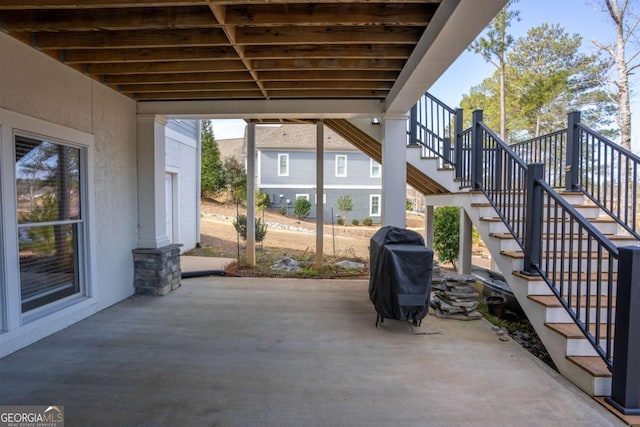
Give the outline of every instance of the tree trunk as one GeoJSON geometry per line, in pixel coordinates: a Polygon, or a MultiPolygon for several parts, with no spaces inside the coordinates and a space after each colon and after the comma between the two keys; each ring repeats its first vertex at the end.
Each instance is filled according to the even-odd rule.
{"type": "Polygon", "coordinates": [[[500,86],[500,136],[502,140],[506,142],[506,89],[505,78],[504,61],[503,61],[499,70],[500,86]]]}
{"type": "Polygon", "coordinates": [[[615,83],[618,88],[619,122],[621,132],[621,146],[629,150],[631,145],[631,116],[629,92],[628,72],[627,65],[625,61],[625,56],[624,35],[621,21],[618,21],[617,29],[616,50],[616,54],[614,59],[619,80],[615,83]]]}

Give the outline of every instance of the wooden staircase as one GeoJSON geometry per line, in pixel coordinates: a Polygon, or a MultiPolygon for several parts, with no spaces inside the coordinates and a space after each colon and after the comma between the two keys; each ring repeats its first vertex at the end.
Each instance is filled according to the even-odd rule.
{"type": "MultiPolygon", "coordinates": [[[[591,396],[609,396],[611,388],[611,374],[603,360],[548,285],[538,276],[529,276],[522,273],[524,253],[483,193],[460,190],[451,170],[440,168],[438,159],[420,159],[412,149],[408,148],[407,182],[427,196],[427,206],[458,206],[464,208],[490,251],[495,262],[551,356],[560,373],[591,396]]],[[[562,193],[563,197],[603,234],[616,245],[640,245],[639,241],[627,234],[619,232],[617,224],[596,206],[585,199],[581,193],[562,193]]],[[[346,120],[326,120],[326,124],[358,148],[376,160],[381,162],[381,145],[376,139],[346,120]]],[[[544,218],[543,223],[543,250],[556,248],[558,235],[548,230],[551,218],[544,218]]],[[[607,262],[585,253],[580,259],[584,263],[607,262]]],[[[587,295],[571,295],[577,301],[584,301],[587,295]]],[[[611,295],[603,294],[599,298],[615,298],[615,288],[611,295]]],[[[614,313],[599,312],[600,316],[614,315],[614,313]]],[[[579,247],[575,236],[573,250],[579,247]]],[[[597,278],[590,273],[592,282],[597,282],[597,278]]],[[[581,271],[585,272],[594,270],[585,268],[581,271]]],[[[595,302],[593,296],[589,296],[591,302],[595,302]]],[[[585,244],[581,250],[586,251],[585,244]]],[[[570,270],[567,265],[567,275],[570,270]]]]}

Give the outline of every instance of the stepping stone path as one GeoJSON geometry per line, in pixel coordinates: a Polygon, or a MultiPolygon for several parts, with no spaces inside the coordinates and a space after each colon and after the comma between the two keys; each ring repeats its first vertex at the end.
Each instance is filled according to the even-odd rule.
{"type": "Polygon", "coordinates": [[[436,317],[443,318],[448,318],[460,320],[476,320],[483,317],[477,310],[479,303],[479,293],[474,289],[475,277],[467,275],[451,274],[442,275],[439,267],[434,262],[434,267],[432,283],[432,295],[430,304],[434,309],[436,317]]]}

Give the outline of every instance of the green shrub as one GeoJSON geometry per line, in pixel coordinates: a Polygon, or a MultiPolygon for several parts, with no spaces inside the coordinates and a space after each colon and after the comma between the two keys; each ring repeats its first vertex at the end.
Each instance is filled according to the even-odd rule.
{"type": "Polygon", "coordinates": [[[303,198],[299,198],[295,200],[294,209],[294,214],[297,218],[302,220],[306,219],[309,215],[311,210],[311,203],[307,199],[303,198]]]}
{"type": "Polygon", "coordinates": [[[458,207],[439,207],[434,210],[434,223],[433,248],[441,262],[450,263],[455,267],[455,261],[457,260],[459,251],[459,228],[460,212],[458,207]]]}
{"type": "Polygon", "coordinates": [[[279,210],[278,210],[281,215],[285,216],[287,215],[287,211],[286,207],[280,207],[279,210]]]}
{"type": "MultiPolygon", "coordinates": [[[[239,234],[242,239],[245,240],[247,239],[247,219],[246,215],[239,215],[233,223],[236,230],[239,234]]],[[[267,231],[268,226],[259,219],[261,218],[255,218],[255,242],[261,242],[266,237],[267,231]]]]}
{"type": "Polygon", "coordinates": [[[354,226],[358,226],[359,224],[359,220],[354,218],[352,221],[352,223],[354,226]]]}
{"type": "Polygon", "coordinates": [[[364,221],[362,221],[365,226],[370,226],[374,223],[373,222],[372,218],[368,217],[367,217],[362,220],[364,221]]]}
{"type": "Polygon", "coordinates": [[[337,224],[340,225],[344,225],[345,223],[344,218],[340,217],[337,220],[337,224]]]}

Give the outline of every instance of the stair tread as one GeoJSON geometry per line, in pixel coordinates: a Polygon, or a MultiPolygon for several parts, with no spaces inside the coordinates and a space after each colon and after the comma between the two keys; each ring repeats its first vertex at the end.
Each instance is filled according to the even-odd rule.
{"type": "MultiPolygon", "coordinates": [[[[635,237],[627,235],[611,234],[602,234],[610,240],[638,241],[635,237]]],[[[511,233],[505,232],[507,233],[489,233],[489,236],[492,237],[503,240],[510,240],[515,238],[511,233]]],[[[548,237],[559,238],[563,237],[562,235],[556,235],[552,233],[543,233],[542,236],[543,239],[548,237]]],[[[589,236],[583,235],[581,240],[585,240],[589,238],[589,236]]],[[[572,237],[569,235],[563,236],[566,238],[572,237]]],[[[574,240],[578,240],[575,237],[574,240]]]]}
{"type": "MultiPolygon", "coordinates": [[[[500,254],[511,258],[518,259],[524,259],[524,252],[521,250],[507,250],[505,251],[500,251],[500,254]]],[[[598,259],[598,254],[593,252],[590,254],[581,253],[581,260],[592,259],[598,259]]],[[[575,261],[577,260],[579,252],[574,251],[571,255],[575,261]]],[[[561,258],[565,260],[569,258],[569,253],[565,251],[561,254],[564,256],[561,258]]],[[[601,255],[603,260],[609,259],[609,255],[606,252],[601,255]]],[[[547,252],[543,251],[542,257],[544,263],[546,253],[547,252]]]]}
{"type": "MultiPolygon", "coordinates": [[[[517,277],[529,281],[544,281],[543,276],[530,276],[525,274],[520,271],[513,271],[512,274],[517,277]]],[[[599,274],[592,272],[589,278],[593,281],[597,280],[599,274]]],[[[588,277],[586,272],[582,272],[581,277],[579,277],[583,280],[588,277]]],[[[567,281],[569,277],[569,273],[565,272],[562,277],[567,281]]],[[[612,280],[617,280],[617,273],[612,273],[612,280]]],[[[607,277],[609,273],[605,272],[601,273],[601,277],[607,277]]],[[[576,275],[576,272],[573,272],[574,276],[576,275]]]]}
{"type": "Polygon", "coordinates": [[[595,377],[600,377],[609,378],[612,376],[606,364],[601,357],[597,356],[568,356],[567,359],[574,363],[595,377]]]}
{"type": "MultiPolygon", "coordinates": [[[[590,203],[581,203],[579,204],[573,204],[571,205],[575,208],[598,208],[598,206],[594,204],[590,203]]],[[[470,207],[493,207],[492,203],[486,202],[472,202],[470,207]]],[[[510,204],[510,206],[525,207],[525,205],[523,204],[519,204],[515,203],[517,204],[510,204]]],[[[548,207],[549,205],[544,203],[543,207],[548,207]]]]}
{"type": "MultiPolygon", "coordinates": [[[[589,222],[596,223],[616,223],[615,219],[605,216],[599,216],[601,217],[589,219],[589,222]]],[[[503,222],[502,218],[495,216],[489,217],[481,217],[479,221],[488,222],[503,222]]],[[[516,218],[513,222],[521,222],[522,218],[516,218]]],[[[563,221],[568,223],[572,220],[567,218],[563,221]]]]}
{"type": "MultiPolygon", "coordinates": [[[[544,325],[560,334],[569,339],[586,339],[583,333],[579,327],[574,323],[547,323],[544,325]]],[[[604,337],[606,334],[606,324],[601,324],[597,327],[600,331],[600,337],[604,337]]],[[[589,330],[595,337],[596,325],[591,324],[589,330]]],[[[614,332],[614,327],[612,324],[612,336],[614,332]]]]}
{"type": "MultiPolygon", "coordinates": [[[[555,295],[528,295],[527,298],[540,304],[548,308],[554,308],[563,307],[561,303],[555,295]]],[[[598,298],[606,300],[609,296],[603,295],[601,296],[590,296],[589,300],[591,308],[595,308],[596,303],[598,298]]],[[[584,309],[584,304],[586,301],[586,296],[582,295],[579,296],[580,302],[580,307],[584,309]]],[[[612,300],[614,307],[616,298],[612,296],[612,300]]],[[[606,308],[606,304],[601,304],[601,308],[606,308]]],[[[576,300],[576,295],[572,296],[572,300],[576,300]]]]}

